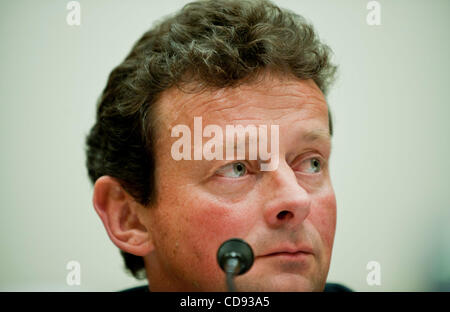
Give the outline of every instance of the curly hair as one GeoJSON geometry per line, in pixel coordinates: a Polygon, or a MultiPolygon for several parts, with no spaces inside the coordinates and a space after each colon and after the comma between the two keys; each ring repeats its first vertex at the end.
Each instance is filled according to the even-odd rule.
{"type": "MultiPolygon", "coordinates": [[[[97,179],[104,175],[115,177],[126,191],[140,204],[147,206],[156,202],[155,162],[153,153],[157,130],[155,105],[161,93],[173,87],[183,88],[188,85],[195,85],[197,89],[235,87],[254,78],[263,70],[270,70],[304,79],[313,79],[324,95],[328,94],[328,89],[335,79],[337,66],[331,63],[331,49],[320,41],[313,28],[302,16],[281,8],[266,0],[208,0],[189,3],[176,13],[157,23],[138,40],[122,63],[112,70],[106,85],[97,103],[96,121],[86,138],[86,163],[90,180],[94,184],[97,179]]],[[[143,258],[121,251],[127,269],[138,279],[146,277],[143,258]]],[[[330,135],[333,131],[330,110],[328,110],[330,135]]]]}

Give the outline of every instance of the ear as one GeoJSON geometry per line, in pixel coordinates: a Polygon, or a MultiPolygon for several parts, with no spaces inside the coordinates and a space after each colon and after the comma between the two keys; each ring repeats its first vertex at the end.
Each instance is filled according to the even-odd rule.
{"type": "Polygon", "coordinates": [[[144,256],[151,252],[154,248],[149,231],[145,225],[145,220],[140,220],[137,209],[147,209],[136,202],[133,197],[126,192],[117,180],[109,176],[103,176],[96,180],[94,187],[93,204],[96,211],[100,217],[109,236],[113,243],[120,249],[128,253],[138,256],[144,256]]]}

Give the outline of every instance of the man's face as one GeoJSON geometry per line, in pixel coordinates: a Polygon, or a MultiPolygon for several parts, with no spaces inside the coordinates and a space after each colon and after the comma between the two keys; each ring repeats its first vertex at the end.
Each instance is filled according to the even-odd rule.
{"type": "MultiPolygon", "coordinates": [[[[312,80],[281,79],[274,75],[269,75],[259,84],[246,84],[234,89],[225,89],[194,94],[187,94],[175,89],[165,91],[159,102],[159,138],[156,144],[156,174],[158,193],[158,203],[145,211],[144,223],[149,230],[155,249],[145,257],[147,274],[151,290],[200,291],[225,291],[225,276],[217,264],[216,253],[222,243],[231,238],[242,238],[252,246],[255,257],[253,266],[247,273],[235,279],[237,290],[242,291],[322,291],[328,274],[336,223],[336,201],[329,174],[328,162],[331,150],[326,102],[322,93],[312,80]],[[208,125],[217,125],[222,128],[225,142],[226,125],[268,125],[279,125],[279,144],[278,167],[272,171],[261,171],[258,160],[191,160],[174,160],[171,154],[172,144],[180,138],[171,136],[172,127],[182,124],[187,125],[194,136],[194,117],[202,117],[203,128],[208,125]]],[[[203,138],[204,145],[210,138],[203,138]]]]}

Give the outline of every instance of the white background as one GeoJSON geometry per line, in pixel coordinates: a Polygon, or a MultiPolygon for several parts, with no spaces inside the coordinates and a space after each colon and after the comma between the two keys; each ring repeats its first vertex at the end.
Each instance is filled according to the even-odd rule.
{"type": "MultiPolygon", "coordinates": [[[[336,63],[340,66],[339,77],[328,98],[332,110],[335,130],[331,162],[332,178],[338,202],[338,222],[329,280],[342,283],[358,291],[425,291],[439,289],[438,285],[450,281],[450,191],[449,187],[450,117],[449,95],[450,49],[450,0],[414,1],[409,0],[381,1],[381,26],[367,26],[366,0],[326,1],[277,1],[277,5],[291,9],[304,16],[314,24],[321,38],[334,50],[336,63]],[[381,264],[381,286],[370,286],[366,284],[367,263],[373,260],[381,264]]],[[[81,26],[67,26],[67,1],[20,1],[0,2],[0,76],[1,177],[0,184],[0,290],[113,291],[140,284],[124,272],[119,251],[110,241],[92,205],[92,187],[88,179],[85,164],[84,140],[95,119],[95,103],[105,85],[110,71],[123,60],[134,42],[158,19],[177,10],[188,1],[81,1],[81,26]],[[81,286],[66,286],[66,263],[76,259],[81,265],[81,286]]]]}

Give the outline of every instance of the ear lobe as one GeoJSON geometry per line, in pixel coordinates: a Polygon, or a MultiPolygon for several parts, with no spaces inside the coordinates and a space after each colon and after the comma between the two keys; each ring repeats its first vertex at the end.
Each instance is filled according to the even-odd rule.
{"type": "Polygon", "coordinates": [[[96,180],[94,187],[93,204],[96,211],[100,217],[107,232],[111,240],[117,247],[126,252],[138,256],[144,256],[151,252],[154,248],[151,238],[150,231],[148,231],[145,225],[139,218],[137,211],[139,204],[123,189],[118,181],[109,176],[103,176],[96,180]]]}

